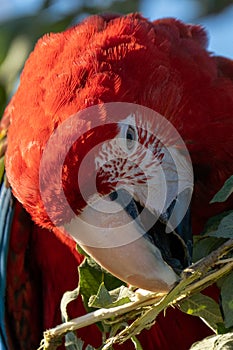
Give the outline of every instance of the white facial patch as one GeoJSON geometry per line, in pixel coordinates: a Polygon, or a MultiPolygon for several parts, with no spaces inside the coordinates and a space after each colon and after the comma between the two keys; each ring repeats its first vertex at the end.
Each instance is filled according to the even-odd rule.
{"type": "Polygon", "coordinates": [[[178,225],[184,216],[190,202],[193,188],[193,176],[190,158],[184,143],[172,125],[164,118],[145,118],[141,115],[132,113],[126,118],[119,122],[119,133],[115,139],[105,142],[102,146],[98,156],[95,161],[96,170],[108,174],[106,182],[115,184],[115,189],[124,188],[144,207],[148,209],[157,217],[166,212],[167,208],[182,194],[182,206],[179,205],[179,213],[174,209],[175,215],[171,216],[169,226],[171,230],[178,225]]]}

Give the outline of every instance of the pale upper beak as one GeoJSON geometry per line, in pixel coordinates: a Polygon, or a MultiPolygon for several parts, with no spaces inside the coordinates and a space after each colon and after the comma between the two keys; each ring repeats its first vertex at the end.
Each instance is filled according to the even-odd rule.
{"type": "MultiPolygon", "coordinates": [[[[156,292],[168,292],[178,280],[179,276],[169,264],[176,266],[178,260],[177,255],[174,259],[170,254],[171,248],[166,246],[168,239],[166,236],[171,234],[161,233],[160,227],[156,233],[156,224],[151,228],[152,232],[150,238],[141,221],[137,216],[138,212],[135,204],[130,194],[124,190],[120,190],[110,195],[110,196],[94,198],[90,205],[86,206],[80,215],[72,219],[70,223],[65,225],[66,230],[82,247],[85,251],[89,254],[103,267],[117,277],[131,285],[144,289],[156,292]],[[159,243],[159,237],[165,235],[159,243]],[[117,199],[113,198],[117,195],[117,199]]],[[[184,247],[184,256],[187,252],[185,246],[176,235],[172,239],[172,241],[177,238],[182,251],[184,247]]]]}

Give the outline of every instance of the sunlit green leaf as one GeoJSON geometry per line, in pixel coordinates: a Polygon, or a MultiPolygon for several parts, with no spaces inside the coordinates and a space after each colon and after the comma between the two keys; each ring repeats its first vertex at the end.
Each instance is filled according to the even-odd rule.
{"type": "MultiPolygon", "coordinates": [[[[105,283],[102,283],[99,288],[97,295],[92,296],[89,301],[89,305],[90,307],[101,308],[105,308],[116,307],[127,303],[131,301],[129,297],[129,292],[128,295],[125,293],[121,293],[122,289],[122,288],[115,289],[115,291],[111,292],[111,295],[109,292],[106,288],[104,284],[105,283]]],[[[128,289],[123,287],[123,289],[128,289]]]]}
{"type": "MultiPolygon", "coordinates": [[[[127,287],[123,285],[120,287],[110,291],[110,293],[113,303],[119,303],[119,301],[123,299],[125,299],[132,300],[130,299],[134,297],[134,292],[133,292],[127,287]]],[[[119,305],[121,304],[117,304],[119,305]]]]}
{"type": "Polygon", "coordinates": [[[223,321],[219,306],[213,299],[203,294],[199,293],[194,295],[187,299],[181,302],[180,307],[182,311],[194,316],[198,316],[205,320],[205,321],[209,326],[209,327],[217,332],[219,323],[223,323],[223,321]]]}
{"type": "Polygon", "coordinates": [[[80,245],[76,244],[76,248],[79,254],[80,254],[86,257],[90,257],[89,256],[86,252],[80,245]]]}
{"type": "Polygon", "coordinates": [[[99,287],[103,280],[103,273],[101,269],[95,262],[90,259],[86,258],[83,262],[78,268],[79,272],[79,277],[80,279],[79,284],[80,288],[80,292],[83,298],[86,308],[89,309],[88,306],[88,302],[90,297],[97,294],[99,287]]]}
{"type": "Polygon", "coordinates": [[[107,290],[111,290],[121,286],[124,283],[103,269],[91,258],[85,258],[84,262],[79,266],[80,288],[80,292],[83,298],[85,306],[87,310],[91,310],[88,304],[90,297],[94,295],[97,295],[100,285],[104,282],[105,287],[107,290]]]}
{"type": "Polygon", "coordinates": [[[110,295],[107,289],[105,288],[104,283],[101,283],[101,284],[97,293],[97,295],[92,296],[89,300],[88,306],[98,308],[104,308],[111,304],[112,300],[110,295]]]}

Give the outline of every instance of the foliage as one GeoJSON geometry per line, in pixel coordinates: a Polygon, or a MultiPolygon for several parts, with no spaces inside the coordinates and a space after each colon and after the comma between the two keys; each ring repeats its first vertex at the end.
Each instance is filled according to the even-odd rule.
{"type": "Polygon", "coordinates": [[[202,8],[202,16],[206,16],[205,15],[218,13],[224,10],[225,8],[226,7],[232,4],[233,2],[232,0],[199,0],[200,5],[202,8]]]}
{"type": "MultiPolygon", "coordinates": [[[[233,337],[233,294],[232,289],[233,273],[223,268],[232,264],[232,258],[229,254],[222,259],[221,255],[205,272],[200,274],[200,260],[213,252],[228,240],[233,238],[233,211],[213,217],[208,223],[205,230],[201,236],[195,238],[194,251],[194,260],[196,264],[192,271],[187,273],[178,285],[166,296],[157,295],[150,293],[145,295],[139,291],[135,291],[122,285],[122,282],[116,279],[97,265],[91,258],[87,257],[79,268],[80,278],[80,284],[75,293],[68,293],[63,300],[62,309],[64,321],[68,321],[68,316],[66,312],[66,305],[80,293],[90,316],[88,320],[92,323],[97,322],[103,334],[104,344],[102,349],[110,348],[114,342],[120,342],[130,338],[136,350],[141,350],[141,346],[135,335],[138,331],[150,326],[155,322],[156,316],[170,305],[175,305],[185,312],[201,317],[218,334],[193,345],[192,350],[205,349],[218,349],[225,346],[230,349],[233,337]],[[201,289],[217,280],[222,302],[221,306],[212,299],[200,293],[201,289]]],[[[39,37],[46,33],[61,31],[88,15],[101,12],[115,12],[126,13],[138,10],[140,0],[115,0],[104,2],[87,1],[77,2],[70,12],[55,11],[56,0],[43,0],[36,14],[28,16],[12,18],[0,25],[0,117],[3,112],[8,100],[16,88],[20,73],[26,59],[39,37]]],[[[205,0],[200,2],[203,16],[209,13],[217,13],[233,2],[232,0],[205,0]]],[[[71,350],[83,350],[83,342],[72,332],[63,323],[59,337],[66,333],[66,349],[71,350]]],[[[233,177],[231,177],[220,192],[213,198],[213,202],[226,200],[233,190],[233,177]]],[[[41,348],[51,348],[50,333],[45,338],[41,348]]],[[[3,172],[3,158],[0,158],[0,180],[3,172]]],[[[85,350],[94,350],[90,344],[85,350]]]]}
{"type": "MultiPolygon", "coordinates": [[[[88,255],[79,268],[80,281],[75,295],[81,294],[89,313],[76,319],[68,321],[66,310],[67,305],[73,298],[73,293],[69,292],[67,297],[63,299],[61,309],[66,322],[53,329],[46,331],[40,349],[53,349],[57,341],[65,334],[69,339],[66,346],[67,350],[83,349],[83,344],[72,331],[94,323],[98,324],[102,332],[103,338],[102,350],[112,349],[112,344],[121,343],[131,339],[136,350],[143,350],[136,336],[145,328],[150,328],[156,321],[156,317],[170,306],[178,307],[182,311],[191,315],[201,317],[217,336],[210,337],[193,345],[192,349],[210,349],[231,348],[233,335],[233,293],[232,289],[233,279],[233,260],[232,256],[233,242],[232,210],[210,219],[202,235],[196,238],[194,246],[194,256],[199,259],[183,272],[179,283],[167,294],[158,294],[141,290],[135,290],[131,287],[127,287],[95,263],[88,255]],[[216,282],[220,290],[221,302],[219,303],[201,292],[203,290],[216,282]]],[[[229,185],[228,179],[216,197],[227,199],[233,191],[233,184],[229,185]]]]}

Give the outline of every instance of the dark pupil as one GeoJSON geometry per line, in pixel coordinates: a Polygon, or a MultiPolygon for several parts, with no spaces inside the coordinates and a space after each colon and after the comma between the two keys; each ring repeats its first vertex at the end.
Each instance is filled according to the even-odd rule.
{"type": "Polygon", "coordinates": [[[129,126],[127,133],[127,140],[131,141],[134,140],[134,130],[130,127],[129,126]]]}
{"type": "Polygon", "coordinates": [[[133,141],[133,136],[131,132],[130,134],[128,131],[127,135],[127,139],[131,141],[132,139],[133,141]]]}

